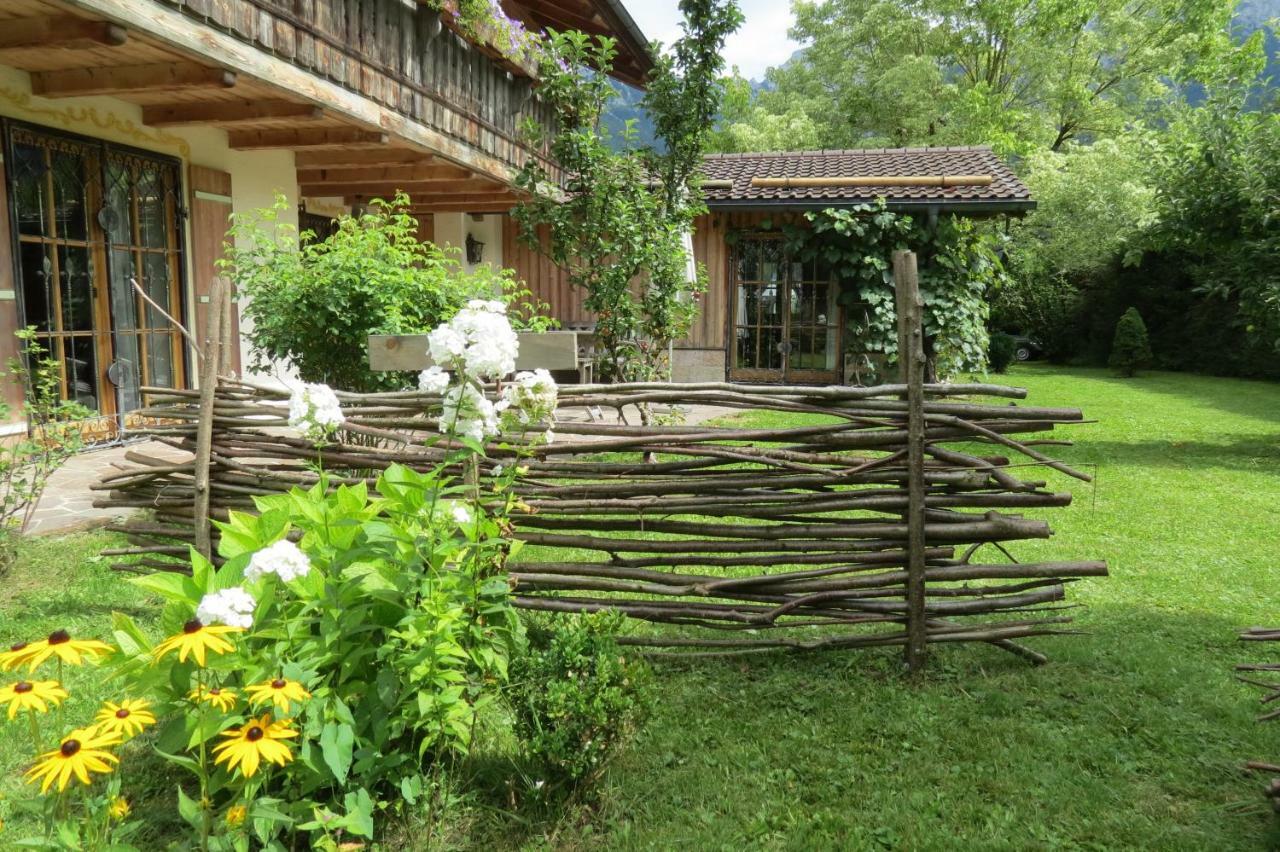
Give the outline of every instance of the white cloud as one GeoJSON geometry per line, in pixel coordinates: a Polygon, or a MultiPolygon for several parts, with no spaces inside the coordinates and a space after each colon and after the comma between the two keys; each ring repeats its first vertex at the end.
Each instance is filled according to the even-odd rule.
{"type": "MultiPolygon", "coordinates": [[[[768,67],[783,64],[799,46],[786,36],[792,21],[790,4],[782,0],[740,0],[746,22],[727,42],[724,53],[728,66],[737,65],[743,75],[750,79],[761,79],[768,67]]],[[[626,0],[625,4],[647,37],[668,44],[680,35],[680,17],[677,0],[626,0]]]]}

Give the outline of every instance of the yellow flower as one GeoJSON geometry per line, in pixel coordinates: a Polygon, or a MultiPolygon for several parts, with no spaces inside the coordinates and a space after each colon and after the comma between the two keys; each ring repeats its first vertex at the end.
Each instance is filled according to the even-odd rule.
{"type": "Polygon", "coordinates": [[[108,808],[108,812],[112,819],[116,821],[122,821],[128,818],[131,813],[131,808],[126,798],[116,796],[111,799],[108,808]]]}
{"type": "Polygon", "coordinates": [[[256,705],[271,702],[282,712],[288,712],[290,705],[290,701],[303,702],[312,696],[296,681],[277,679],[247,687],[246,691],[252,704],[256,705]]]}
{"type": "Polygon", "coordinates": [[[245,778],[251,777],[257,772],[261,759],[282,766],[291,761],[293,756],[287,745],[280,740],[298,736],[298,732],[292,729],[285,722],[273,722],[270,714],[264,714],[261,719],[252,719],[241,727],[223,732],[222,736],[229,738],[226,742],[221,743],[213,749],[216,764],[225,763],[230,771],[237,768],[245,778]]]}
{"type": "Polygon", "coordinates": [[[237,828],[244,824],[247,817],[247,808],[243,805],[236,805],[229,808],[225,816],[225,820],[228,826],[232,828],[237,828]]]}
{"type": "Polygon", "coordinates": [[[66,630],[59,630],[50,634],[46,640],[42,640],[19,647],[15,646],[8,652],[0,665],[7,669],[16,668],[24,664],[29,665],[29,671],[33,671],[50,658],[56,657],[63,662],[73,665],[78,665],[88,657],[101,657],[112,653],[112,647],[98,640],[74,640],[66,630]]]}
{"type": "Polygon", "coordinates": [[[118,757],[103,749],[120,742],[118,735],[100,732],[92,728],[74,730],[61,741],[59,748],[41,755],[37,763],[27,772],[28,782],[33,784],[42,780],[41,793],[47,792],[54,781],[58,781],[58,792],[64,791],[73,775],[86,785],[91,782],[90,773],[108,774],[114,770],[113,764],[118,764],[118,757]]]}
{"type": "Polygon", "coordinates": [[[0,688],[0,704],[8,703],[8,719],[13,720],[21,710],[27,709],[45,713],[50,705],[57,706],[68,697],[68,693],[58,682],[50,680],[30,682],[23,681],[0,688]]]}
{"type": "Polygon", "coordinates": [[[229,712],[234,708],[237,698],[237,694],[234,689],[213,687],[202,690],[198,687],[188,694],[188,699],[196,703],[206,702],[222,712],[229,712]]]}
{"type": "Polygon", "coordinates": [[[228,653],[234,651],[234,645],[225,638],[225,634],[243,632],[243,628],[221,625],[205,626],[199,620],[193,619],[185,624],[182,632],[165,640],[155,647],[153,653],[157,661],[161,659],[170,652],[177,651],[179,656],[179,662],[185,662],[188,656],[192,656],[201,668],[206,664],[206,651],[218,654],[228,653]]]}
{"type": "Polygon", "coordinates": [[[44,639],[35,643],[21,642],[11,645],[8,650],[0,653],[0,671],[8,671],[18,667],[42,646],[47,644],[44,639]]]}
{"type": "Polygon", "coordinates": [[[99,731],[117,734],[124,739],[132,738],[148,726],[156,723],[156,718],[151,711],[148,702],[141,700],[126,700],[119,703],[106,702],[96,717],[96,726],[99,731]]]}

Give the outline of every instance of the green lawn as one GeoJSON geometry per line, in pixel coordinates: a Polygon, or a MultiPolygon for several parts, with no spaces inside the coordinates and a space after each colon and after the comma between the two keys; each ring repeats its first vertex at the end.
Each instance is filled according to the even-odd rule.
{"type": "MultiPolygon", "coordinates": [[[[1241,645],[1237,628],[1280,621],[1280,385],[1166,374],[1119,381],[1103,371],[1031,369],[1019,369],[1008,380],[1031,389],[1030,404],[1079,406],[1100,423],[1063,429],[1079,443],[1052,451],[1079,465],[1097,465],[1097,488],[1049,472],[1050,481],[1077,494],[1076,506],[1047,513],[1058,533],[1051,541],[1019,544],[1019,558],[1106,558],[1113,576],[1077,584],[1068,591],[1086,635],[1028,640],[1053,660],[1040,669],[988,647],[950,647],[935,651],[931,674],[919,684],[900,675],[898,653],[889,650],[663,666],[657,672],[657,711],[631,746],[612,766],[594,807],[575,806],[554,819],[507,818],[486,807],[459,821],[478,830],[472,842],[485,848],[734,849],[1124,849],[1253,850],[1280,845],[1271,814],[1260,802],[1263,779],[1243,775],[1239,766],[1250,757],[1280,761],[1280,723],[1257,725],[1257,692],[1232,680],[1234,663],[1280,656],[1280,648],[1241,645]]],[[[140,606],[143,601],[90,555],[108,540],[102,535],[33,543],[13,573],[0,579],[0,643],[56,629],[102,633],[110,610],[140,606]]],[[[0,795],[13,791],[12,772],[25,760],[25,728],[0,728],[0,795]]],[[[93,672],[77,671],[70,682],[74,694],[93,692],[93,672]]],[[[86,697],[68,706],[85,713],[93,702],[86,697]]]]}
{"type": "Polygon", "coordinates": [[[1069,589],[1084,636],[1028,640],[1053,660],[1038,670],[994,649],[972,646],[938,650],[932,674],[919,686],[900,677],[896,651],[696,664],[663,670],[657,714],[608,776],[598,818],[584,827],[561,827],[558,843],[612,848],[785,849],[1259,849],[1280,842],[1259,796],[1263,781],[1240,772],[1245,758],[1280,759],[1280,724],[1255,725],[1257,693],[1231,679],[1234,663],[1280,654],[1280,648],[1244,646],[1235,639],[1238,627],[1280,622],[1280,385],[1166,374],[1121,381],[1102,371],[1030,368],[1017,370],[1008,380],[1031,389],[1030,404],[1079,406],[1100,423],[1069,428],[1077,446],[1052,449],[1069,462],[1097,466],[1097,488],[1049,472],[1052,483],[1077,495],[1074,507],[1047,513],[1058,534],[1049,542],[1020,544],[1019,558],[1106,558],[1113,574],[1069,589]]]}

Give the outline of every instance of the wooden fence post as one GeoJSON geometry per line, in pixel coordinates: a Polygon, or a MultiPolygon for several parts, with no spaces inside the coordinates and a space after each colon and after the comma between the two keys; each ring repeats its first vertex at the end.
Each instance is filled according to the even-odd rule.
{"type": "Polygon", "coordinates": [[[924,413],[924,384],[925,362],[923,326],[923,302],[919,293],[916,255],[908,250],[893,253],[893,265],[898,323],[898,352],[901,380],[906,387],[907,412],[908,504],[906,515],[908,556],[906,594],[907,605],[905,659],[908,669],[914,673],[922,670],[927,657],[927,637],[925,565],[925,526],[926,492],[924,477],[925,424],[924,413]]]}
{"type": "Polygon", "coordinates": [[[219,275],[211,281],[209,306],[206,312],[207,322],[202,343],[202,356],[200,364],[200,401],[196,440],[196,455],[194,469],[194,490],[195,501],[193,521],[196,550],[207,559],[212,557],[212,535],[210,523],[210,474],[214,409],[219,373],[223,357],[223,323],[230,310],[223,305],[229,300],[228,281],[219,275]]]}

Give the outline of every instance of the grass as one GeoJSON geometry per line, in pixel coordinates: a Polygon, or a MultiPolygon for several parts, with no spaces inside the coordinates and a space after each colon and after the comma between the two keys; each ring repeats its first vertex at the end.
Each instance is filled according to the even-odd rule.
{"type": "MultiPolygon", "coordinates": [[[[1103,371],[1020,368],[1008,379],[1031,389],[1030,404],[1079,406],[1100,423],[1069,428],[1077,446],[1053,450],[1069,462],[1097,467],[1096,488],[1048,472],[1054,486],[1075,492],[1075,506],[1042,514],[1058,530],[1054,540],[1019,544],[1019,559],[1106,558],[1113,576],[1079,583],[1069,590],[1083,635],[1028,640],[1052,659],[1038,669],[1000,651],[978,646],[935,650],[929,675],[917,684],[901,676],[898,653],[885,650],[664,666],[658,669],[656,714],[610,769],[593,807],[577,805],[546,815],[483,813],[464,818],[476,846],[589,849],[1080,849],[1239,850],[1280,847],[1280,836],[1260,796],[1263,780],[1240,771],[1247,758],[1280,760],[1280,724],[1256,725],[1257,692],[1232,680],[1233,664],[1278,656],[1275,649],[1238,643],[1238,628],[1280,621],[1280,385],[1169,374],[1119,381],[1103,371]]],[[[92,557],[106,542],[101,534],[31,542],[13,573],[0,579],[0,643],[67,626],[74,632],[102,634],[111,609],[144,609],[147,603],[92,557]]],[[[12,772],[26,760],[25,728],[0,727],[0,794],[13,792],[12,772]]],[[[77,670],[69,684],[74,694],[94,694],[93,673],[77,670]]],[[[74,699],[68,711],[88,713],[94,699],[74,699]]]]}

